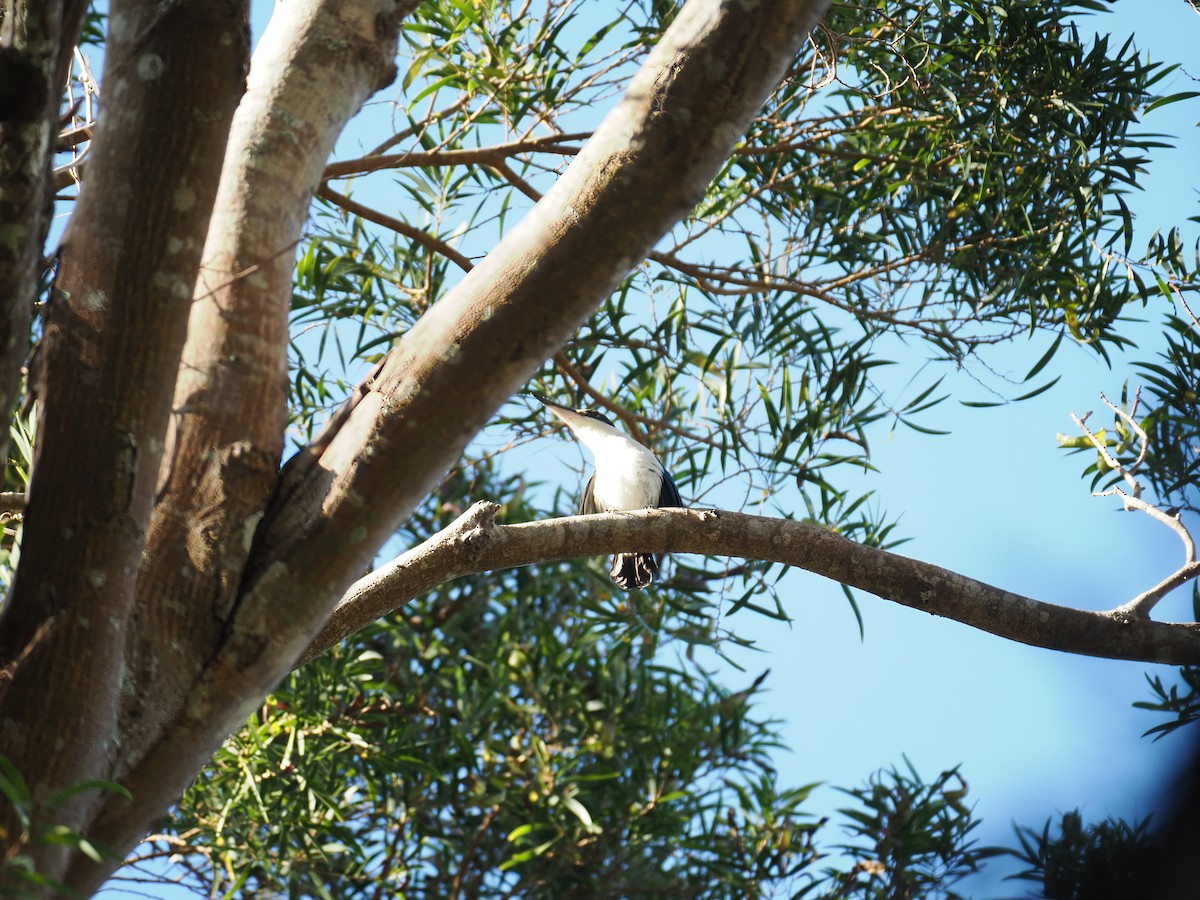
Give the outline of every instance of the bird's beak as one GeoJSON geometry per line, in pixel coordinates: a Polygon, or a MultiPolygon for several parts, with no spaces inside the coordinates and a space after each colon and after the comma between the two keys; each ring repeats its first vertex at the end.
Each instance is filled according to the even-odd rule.
{"type": "Polygon", "coordinates": [[[531,392],[531,395],[542,404],[559,419],[569,426],[580,418],[579,414],[573,409],[550,400],[545,396],[535,392],[531,392]]]}

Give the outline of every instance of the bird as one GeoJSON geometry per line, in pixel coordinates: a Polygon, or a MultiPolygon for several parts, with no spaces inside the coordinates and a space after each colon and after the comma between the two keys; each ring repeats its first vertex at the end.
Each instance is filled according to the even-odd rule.
{"type": "MultiPolygon", "coordinates": [[[[585,487],[579,514],[666,507],[684,507],[676,484],[658,458],[646,447],[622,431],[606,416],[592,408],[575,409],[556,403],[536,392],[531,395],[570,428],[576,439],[583,443],[593,456],[595,471],[585,487]]],[[[617,586],[626,591],[648,587],[659,572],[659,558],[650,553],[627,553],[614,555],[610,575],[617,586]]]]}

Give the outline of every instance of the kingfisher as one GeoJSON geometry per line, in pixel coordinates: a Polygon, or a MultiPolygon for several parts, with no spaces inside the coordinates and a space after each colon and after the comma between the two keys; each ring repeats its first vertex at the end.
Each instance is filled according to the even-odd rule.
{"type": "MultiPolygon", "coordinates": [[[[650,450],[623,432],[606,416],[592,408],[571,409],[534,392],[534,397],[570,428],[574,436],[587,447],[594,459],[595,471],[585,487],[579,514],[664,507],[683,507],[674,479],[650,450]]],[[[658,556],[646,553],[614,555],[610,575],[617,586],[626,591],[647,588],[659,572],[658,556]]]]}

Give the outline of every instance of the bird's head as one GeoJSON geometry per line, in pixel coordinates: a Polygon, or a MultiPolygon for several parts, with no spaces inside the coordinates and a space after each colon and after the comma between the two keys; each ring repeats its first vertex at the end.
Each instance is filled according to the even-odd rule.
{"type": "Polygon", "coordinates": [[[532,396],[545,406],[552,413],[572,430],[581,440],[586,435],[618,435],[624,437],[624,433],[606,416],[593,408],[571,408],[554,402],[539,393],[532,393],[532,396]]]}

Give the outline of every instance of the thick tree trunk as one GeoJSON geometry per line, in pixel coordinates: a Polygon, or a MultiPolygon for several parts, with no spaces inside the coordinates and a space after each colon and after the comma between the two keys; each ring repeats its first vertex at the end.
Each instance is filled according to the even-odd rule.
{"type": "MultiPolygon", "coordinates": [[[[220,153],[243,81],[248,42],[246,5],[195,0],[161,7],[135,2],[113,2],[104,78],[107,103],[93,145],[88,175],[63,243],[59,273],[47,312],[42,348],[41,415],[34,477],[30,487],[20,565],[0,632],[0,659],[11,667],[3,698],[3,746],[39,805],[72,784],[108,776],[122,749],[117,723],[122,691],[129,688],[124,660],[136,576],[160,462],[173,382],[184,338],[192,288],[217,182],[220,153]]],[[[91,790],[55,810],[56,823],[81,832],[103,796],[91,790]]],[[[46,875],[62,875],[67,848],[34,844],[29,850],[46,875]]]]}
{"type": "MultiPolygon", "coordinates": [[[[42,267],[42,253],[53,202],[52,161],[58,121],[58,98],[65,81],[71,52],[87,6],[86,0],[66,1],[1,4],[0,23],[0,408],[7,417],[17,399],[21,368],[28,350],[30,320],[42,267]]],[[[0,428],[0,460],[7,460],[8,427],[0,428]]]]}

